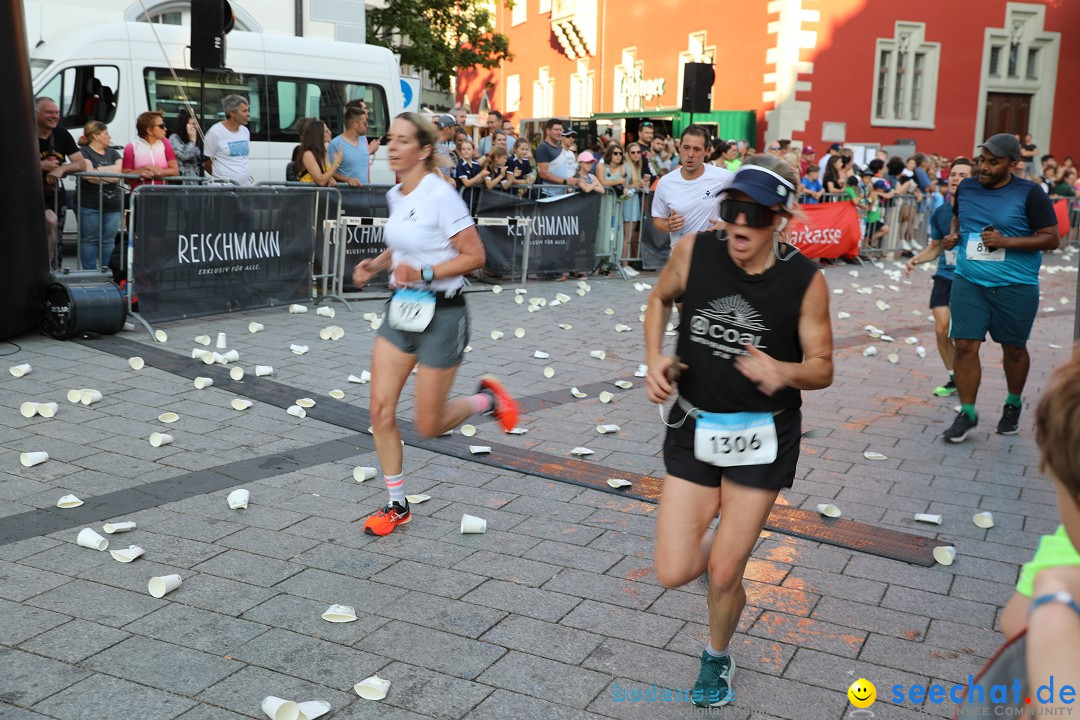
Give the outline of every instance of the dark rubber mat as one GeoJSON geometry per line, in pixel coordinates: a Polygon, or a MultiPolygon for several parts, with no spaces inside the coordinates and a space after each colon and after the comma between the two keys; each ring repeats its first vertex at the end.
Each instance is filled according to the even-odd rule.
{"type": "MultiPolygon", "coordinates": [[[[592,463],[484,441],[492,450],[491,454],[472,455],[468,439],[458,435],[424,439],[408,421],[399,420],[400,435],[408,445],[473,462],[655,503],[659,502],[661,481],[653,477],[614,469],[592,463]],[[612,489],[606,480],[617,477],[632,481],[632,486],[625,490],[612,489]]],[[[927,567],[934,565],[932,550],[940,541],[900,531],[881,528],[851,520],[823,518],[817,512],[777,505],[764,526],[768,530],[927,567]]],[[[187,378],[206,376],[214,378],[214,386],[262,402],[284,408],[310,393],[264,377],[247,376],[241,381],[232,381],[225,366],[208,366],[167,350],[113,336],[76,342],[124,358],[139,354],[150,366],[187,378]]],[[[308,417],[362,433],[363,442],[348,440],[358,448],[353,454],[372,450],[372,440],[366,433],[371,421],[367,410],[336,400],[322,397],[316,406],[307,410],[308,417]]],[[[523,408],[541,409],[574,401],[568,390],[560,390],[531,397],[518,399],[523,408]]],[[[615,393],[624,391],[607,382],[578,387],[592,396],[605,389],[615,393]]],[[[308,464],[315,464],[349,456],[327,457],[324,453],[308,464]]],[[[164,480],[137,489],[143,493],[169,480],[164,480]]],[[[173,480],[182,486],[187,475],[173,480]]],[[[240,481],[231,481],[212,489],[228,486],[240,481]]],[[[153,504],[160,504],[182,498],[173,498],[153,504]]],[[[215,467],[206,473],[221,473],[215,467]]],[[[116,516],[114,511],[100,519],[116,516]]],[[[5,541],[0,531],[0,545],[5,541]]]]}

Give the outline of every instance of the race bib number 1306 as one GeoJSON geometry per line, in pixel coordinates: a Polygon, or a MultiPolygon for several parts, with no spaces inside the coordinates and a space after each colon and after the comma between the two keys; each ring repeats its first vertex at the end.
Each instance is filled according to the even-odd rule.
{"type": "Polygon", "coordinates": [[[770,464],[777,459],[778,444],[774,419],[771,413],[701,413],[696,420],[694,447],[697,460],[721,467],[770,464]]]}

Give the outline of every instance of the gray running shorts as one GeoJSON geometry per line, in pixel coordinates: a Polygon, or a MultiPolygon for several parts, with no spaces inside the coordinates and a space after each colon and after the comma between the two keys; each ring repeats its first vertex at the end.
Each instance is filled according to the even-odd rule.
{"type": "MultiPolygon", "coordinates": [[[[398,330],[390,327],[389,323],[385,318],[377,333],[388,340],[401,351],[416,356],[419,364],[427,367],[438,368],[448,368],[460,365],[469,336],[469,321],[467,307],[463,304],[454,306],[436,307],[433,318],[427,328],[420,332],[410,332],[398,330]]],[[[389,311],[389,301],[385,309],[389,311]]]]}

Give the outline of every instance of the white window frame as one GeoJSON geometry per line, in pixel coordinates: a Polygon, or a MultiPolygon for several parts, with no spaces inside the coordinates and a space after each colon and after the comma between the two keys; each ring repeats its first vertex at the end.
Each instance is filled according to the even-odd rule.
{"type": "Polygon", "coordinates": [[[538,78],[533,84],[533,118],[548,118],[554,116],[554,93],[555,81],[550,75],[550,69],[547,65],[538,69],[538,78]]]}
{"type": "Polygon", "coordinates": [[[539,14],[550,14],[552,10],[552,0],[539,0],[539,14]]]}
{"type": "Polygon", "coordinates": [[[577,65],[577,71],[570,77],[570,117],[591,117],[593,110],[593,100],[595,84],[595,71],[590,71],[588,60],[578,60],[577,65]]]}
{"type": "Polygon", "coordinates": [[[934,129],[936,113],[936,94],[940,61],[940,43],[925,42],[925,23],[897,21],[893,38],[878,38],[875,45],[874,66],[872,81],[873,92],[870,113],[871,126],[934,129]],[[923,56],[920,87],[917,98],[915,92],[914,71],[916,56],[923,56]],[[882,66],[882,52],[889,53],[886,67],[882,66]],[[912,111],[917,104],[920,116],[916,119],[911,117],[912,111]],[[883,114],[878,114],[879,100],[883,100],[883,114]],[[878,82],[884,73],[885,84],[878,82]],[[900,64],[901,55],[905,58],[904,65],[900,64]]]}
{"type": "Polygon", "coordinates": [[[520,75],[514,74],[506,77],[504,92],[504,107],[507,112],[517,112],[520,110],[521,98],[521,90],[520,75]]]}
{"type": "Polygon", "coordinates": [[[527,20],[527,0],[513,0],[513,4],[511,10],[511,26],[516,26],[525,23],[527,20]]]}

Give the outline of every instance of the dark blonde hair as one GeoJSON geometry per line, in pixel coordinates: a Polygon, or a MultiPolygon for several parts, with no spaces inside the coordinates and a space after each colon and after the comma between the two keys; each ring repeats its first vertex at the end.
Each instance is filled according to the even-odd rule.
{"type": "Polygon", "coordinates": [[[101,121],[91,120],[84,127],[82,136],[78,140],[78,146],[88,146],[95,135],[107,130],[107,125],[101,121]]]}
{"type": "Polygon", "coordinates": [[[1055,371],[1037,406],[1035,419],[1036,441],[1040,451],[1040,469],[1063,484],[1075,502],[1080,494],[1080,343],[1077,343],[1069,361],[1055,371]]]}
{"type": "Polygon", "coordinates": [[[152,126],[156,124],[155,120],[164,123],[164,117],[162,113],[157,111],[147,111],[140,114],[136,120],[136,127],[137,135],[141,138],[145,138],[152,126]]]}
{"type": "Polygon", "coordinates": [[[448,157],[436,152],[436,144],[439,139],[438,132],[432,123],[417,113],[405,112],[394,117],[408,122],[414,126],[414,135],[421,148],[430,147],[431,151],[429,155],[424,161],[425,167],[429,172],[435,172],[441,167],[449,167],[452,162],[448,157]]]}

